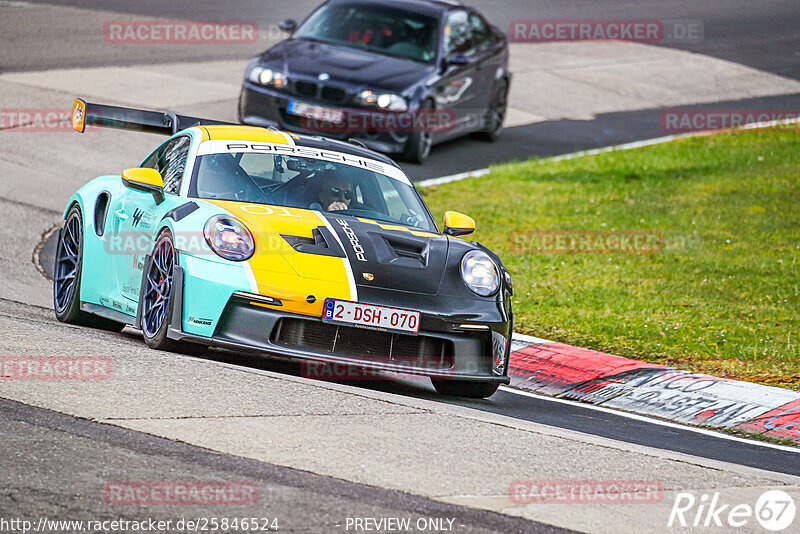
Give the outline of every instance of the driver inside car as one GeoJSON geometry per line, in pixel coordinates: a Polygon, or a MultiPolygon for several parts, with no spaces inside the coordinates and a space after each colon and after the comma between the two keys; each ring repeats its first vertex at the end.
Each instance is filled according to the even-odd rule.
{"type": "Polygon", "coordinates": [[[317,196],[318,200],[310,204],[309,209],[321,211],[336,211],[348,209],[354,196],[353,186],[345,177],[327,174],[321,177],[321,185],[317,196]]]}

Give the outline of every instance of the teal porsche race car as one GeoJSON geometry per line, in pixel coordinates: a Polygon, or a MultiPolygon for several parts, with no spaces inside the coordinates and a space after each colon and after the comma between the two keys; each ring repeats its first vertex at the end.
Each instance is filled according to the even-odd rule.
{"type": "Polygon", "coordinates": [[[438,391],[451,395],[485,398],[506,382],[512,324],[510,277],[499,257],[479,244],[457,238],[474,232],[472,218],[448,211],[440,233],[421,197],[402,170],[391,159],[354,144],[256,127],[224,124],[185,116],[91,104],[78,99],[73,108],[73,127],[81,133],[89,125],[165,133],[169,137],[135,168],[89,181],[68,200],[58,241],[54,275],[54,309],[59,321],[119,330],[128,325],[141,329],[145,341],[151,348],[176,351],[215,347],[318,362],[429,376],[438,391]]]}

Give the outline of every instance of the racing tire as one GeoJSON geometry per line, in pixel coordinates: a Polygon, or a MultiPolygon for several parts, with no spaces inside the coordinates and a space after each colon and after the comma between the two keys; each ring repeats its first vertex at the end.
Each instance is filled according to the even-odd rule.
{"type": "Polygon", "coordinates": [[[168,330],[174,306],[173,291],[174,268],[178,260],[177,252],[174,246],[171,232],[166,229],[159,234],[149,261],[146,265],[140,295],[142,306],[141,326],[145,342],[150,348],[167,351],[177,351],[179,345],[177,341],[167,338],[168,330]]]}
{"type": "Polygon", "coordinates": [[[436,391],[445,396],[472,398],[480,399],[487,398],[494,394],[497,390],[499,386],[499,382],[476,382],[468,381],[431,379],[432,384],[436,391]]]}
{"type": "Polygon", "coordinates": [[[501,79],[496,89],[492,102],[487,111],[487,118],[488,126],[486,130],[475,132],[474,137],[492,142],[496,141],[499,137],[503,129],[503,123],[505,118],[507,107],[508,81],[504,79],[501,79]]]}
{"type": "MultiPolygon", "coordinates": [[[[409,135],[406,144],[405,149],[401,156],[402,159],[411,163],[422,164],[430,154],[432,146],[432,132],[428,131],[412,131],[409,135]]],[[[429,113],[433,108],[433,103],[427,99],[420,106],[418,113],[429,113]]]]}
{"type": "Polygon", "coordinates": [[[54,265],[53,286],[53,299],[55,316],[61,322],[74,325],[88,326],[109,331],[120,332],[126,324],[83,312],[80,308],[80,294],[83,254],[83,222],[82,213],[79,205],[75,204],[70,209],[65,220],[65,226],[59,233],[54,265]]]}
{"type": "Polygon", "coordinates": [[[142,305],[141,326],[145,343],[152,349],[165,351],[178,352],[185,354],[200,355],[207,351],[208,347],[203,345],[169,339],[168,332],[175,304],[173,283],[175,268],[178,264],[178,253],[174,246],[172,235],[168,229],[164,229],[158,236],[150,259],[145,266],[145,272],[140,293],[140,301],[142,305]]]}

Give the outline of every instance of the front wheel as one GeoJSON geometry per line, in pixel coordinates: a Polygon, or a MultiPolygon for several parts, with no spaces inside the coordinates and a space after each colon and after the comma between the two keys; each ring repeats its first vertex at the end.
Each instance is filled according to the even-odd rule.
{"type": "Polygon", "coordinates": [[[141,325],[145,342],[150,347],[157,350],[173,351],[177,349],[178,345],[176,341],[169,339],[167,335],[174,305],[173,292],[174,269],[177,262],[177,253],[173,244],[172,236],[169,230],[164,230],[158,237],[150,260],[146,263],[140,298],[142,305],[142,312],[141,325]]]}
{"type": "MultiPolygon", "coordinates": [[[[419,131],[413,131],[409,134],[404,151],[402,155],[403,160],[419,164],[423,163],[429,155],[432,147],[432,131],[423,129],[419,131]]],[[[419,108],[418,113],[424,117],[433,111],[433,104],[429,101],[425,101],[419,108]]]]}
{"type": "Polygon", "coordinates": [[[178,255],[174,246],[171,232],[165,228],[159,236],[154,247],[150,260],[145,266],[145,271],[140,296],[142,307],[141,327],[146,344],[153,349],[167,351],[179,352],[187,354],[201,355],[207,351],[207,346],[186,342],[181,342],[168,338],[168,332],[175,304],[173,286],[175,282],[174,278],[175,268],[178,264],[178,255]]]}
{"type": "Polygon", "coordinates": [[[441,394],[446,396],[472,398],[488,398],[496,392],[499,386],[499,382],[479,382],[452,380],[431,379],[433,387],[441,394]]]}

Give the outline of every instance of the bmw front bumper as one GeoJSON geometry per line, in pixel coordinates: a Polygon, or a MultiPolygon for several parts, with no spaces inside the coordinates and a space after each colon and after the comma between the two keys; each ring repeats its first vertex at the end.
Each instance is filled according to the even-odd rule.
{"type": "Polygon", "coordinates": [[[340,109],[347,115],[348,109],[330,103],[311,101],[305,101],[300,97],[276,90],[267,88],[245,81],[240,95],[239,106],[239,117],[242,123],[253,126],[269,127],[273,126],[282,129],[312,135],[319,135],[342,140],[355,139],[362,142],[370,149],[384,153],[401,153],[405,148],[409,133],[403,132],[390,132],[320,131],[304,127],[301,117],[288,113],[289,101],[299,101],[316,106],[340,109]]]}

